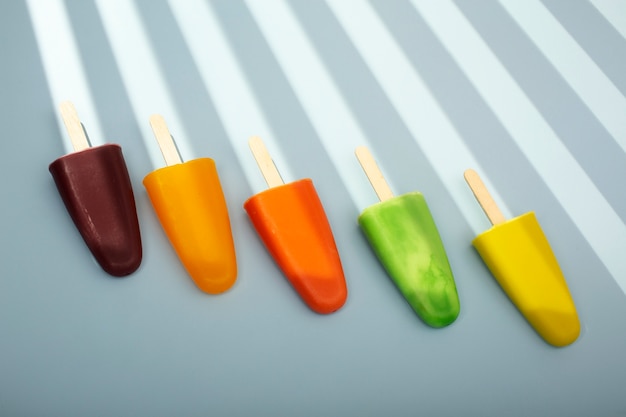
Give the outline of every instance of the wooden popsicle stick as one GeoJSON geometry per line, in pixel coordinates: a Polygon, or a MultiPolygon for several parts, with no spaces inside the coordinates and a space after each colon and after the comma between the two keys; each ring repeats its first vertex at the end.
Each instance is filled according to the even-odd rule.
{"type": "Polygon", "coordinates": [[[356,156],[359,162],[370,182],[381,202],[382,201],[386,201],[394,197],[393,193],[390,188],[374,159],[366,146],[358,146],[355,151],[356,156]]]}
{"type": "Polygon", "coordinates": [[[72,102],[68,101],[64,101],[59,106],[61,115],[71,141],[74,151],[80,151],[89,148],[90,144],[88,140],[76,110],[72,102]]]}
{"type": "Polygon", "coordinates": [[[249,140],[248,144],[266,182],[270,188],[282,185],[284,184],[284,182],[263,142],[259,136],[252,136],[249,140]]]}
{"type": "Polygon", "coordinates": [[[157,114],[155,114],[150,117],[150,124],[159,146],[167,166],[183,163],[179,154],[173,139],[163,117],[157,114]]]}
{"type": "Polygon", "coordinates": [[[505,222],[506,219],[498,207],[478,174],[473,169],[467,169],[464,173],[464,177],[466,181],[484,212],[492,224],[495,225],[505,222]]]}

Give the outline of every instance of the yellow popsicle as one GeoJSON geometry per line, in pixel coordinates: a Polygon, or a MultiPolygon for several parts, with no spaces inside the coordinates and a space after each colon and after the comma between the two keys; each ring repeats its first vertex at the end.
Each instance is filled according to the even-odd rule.
{"type": "Polygon", "coordinates": [[[209,158],[200,158],[182,163],[162,118],[155,115],[150,119],[168,166],[154,171],[146,176],[143,182],[162,226],[183,265],[198,287],[203,291],[213,294],[224,292],[232,286],[236,279],[237,269],[234,245],[226,203],[214,161],[209,158]]]}
{"type": "Polygon", "coordinates": [[[574,303],[561,270],[548,241],[537,220],[533,211],[506,221],[475,171],[466,170],[465,178],[477,199],[493,225],[492,228],[478,235],[472,243],[493,275],[507,295],[539,335],[549,344],[560,347],[573,343],[580,335],[580,323],[574,303]]]}

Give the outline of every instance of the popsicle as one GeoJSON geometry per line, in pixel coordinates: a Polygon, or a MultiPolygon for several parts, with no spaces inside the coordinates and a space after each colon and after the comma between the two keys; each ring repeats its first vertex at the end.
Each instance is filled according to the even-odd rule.
{"type": "Polygon", "coordinates": [[[418,192],[411,192],[395,197],[372,156],[366,147],[362,146],[356,149],[356,156],[381,201],[365,209],[358,218],[358,223],[379,260],[408,303],[419,317],[428,325],[437,328],[445,327],[455,321],[459,314],[460,304],[454,278],[444,246],[424,196],[418,192]]]}
{"type": "Polygon", "coordinates": [[[249,145],[267,183],[270,188],[251,197],[244,203],[244,207],[255,229],[269,252],[295,290],[310,309],[321,314],[331,313],[343,307],[347,297],[347,288],[341,263],[332,232],[321,202],[311,179],[305,179],[285,184],[260,138],[252,137],[249,141],[249,145]]]}
{"type": "Polygon", "coordinates": [[[211,158],[197,158],[183,163],[164,120],[159,114],[150,117],[150,123],[167,165],[150,173],[144,178],[143,183],[162,227],[181,262],[199,289],[207,293],[216,294],[226,291],[235,283],[237,275],[236,256],[227,207],[215,163],[211,158]]]}
{"type": "Polygon", "coordinates": [[[74,106],[71,102],[67,101],[60,104],[60,111],[75,152],[59,158],[50,164],[49,169],[68,212],[87,246],[103,270],[113,276],[120,277],[129,275],[139,267],[142,259],[142,247],[134,197],[129,176],[120,145],[108,144],[95,147],[91,147],[74,106]]]}
{"type": "Polygon", "coordinates": [[[467,182],[491,223],[493,227],[477,236],[472,243],[493,275],[507,295],[530,324],[547,343],[559,347],[571,344],[579,337],[580,325],[576,309],[565,279],[550,245],[533,212],[526,213],[512,219],[506,220],[476,172],[468,169],[464,175],[467,182]]]}

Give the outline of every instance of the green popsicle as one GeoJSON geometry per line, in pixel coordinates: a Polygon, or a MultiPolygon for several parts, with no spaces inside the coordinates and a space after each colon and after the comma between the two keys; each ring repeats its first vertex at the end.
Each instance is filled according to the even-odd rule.
{"type": "Polygon", "coordinates": [[[449,325],[458,317],[460,305],[454,279],[444,247],[436,226],[423,195],[417,191],[394,197],[366,147],[359,147],[356,151],[357,156],[376,192],[382,201],[365,209],[359,217],[358,222],[375,253],[387,272],[412,308],[425,323],[433,327],[443,327],[449,325]]]}

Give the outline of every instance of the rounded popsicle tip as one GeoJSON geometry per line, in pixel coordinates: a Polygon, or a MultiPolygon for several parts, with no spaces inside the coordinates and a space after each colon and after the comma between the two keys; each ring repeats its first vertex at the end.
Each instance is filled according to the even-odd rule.
{"type": "MultiPolygon", "coordinates": [[[[237,275],[237,267],[236,256],[232,237],[224,232],[218,236],[214,236],[212,241],[195,240],[196,245],[190,244],[189,240],[183,244],[174,237],[170,238],[181,262],[189,275],[200,290],[209,294],[220,294],[230,289],[236,281],[237,275]],[[216,238],[223,238],[218,242],[214,240],[216,238]]],[[[190,241],[194,241],[194,236],[190,234],[186,234],[190,241]]]]}
{"type": "Polygon", "coordinates": [[[549,344],[556,347],[565,347],[575,342],[580,334],[580,324],[579,319],[575,311],[571,312],[567,311],[549,310],[535,310],[525,312],[526,318],[541,337],[549,344]]]}
{"type": "Polygon", "coordinates": [[[429,269],[423,270],[420,275],[420,279],[413,281],[414,285],[410,286],[405,282],[401,282],[396,279],[396,283],[410,305],[423,322],[429,326],[435,328],[442,328],[450,325],[456,320],[460,312],[460,303],[452,272],[448,265],[443,268],[439,265],[431,265],[429,269]]]}
{"type": "Polygon", "coordinates": [[[456,297],[452,304],[446,309],[439,308],[434,314],[426,314],[422,311],[420,317],[424,322],[431,327],[436,328],[442,328],[450,325],[457,319],[460,312],[460,305],[458,301],[458,297],[456,297]]]}
{"type": "Polygon", "coordinates": [[[198,288],[206,293],[215,295],[225,292],[231,288],[236,281],[237,273],[236,263],[230,263],[227,265],[220,265],[201,263],[193,265],[186,263],[185,266],[189,274],[198,288]]]}
{"type": "MultiPolygon", "coordinates": [[[[196,241],[197,245],[190,245],[184,246],[179,242],[174,246],[183,265],[197,287],[203,292],[214,295],[226,292],[235,284],[238,271],[234,243],[230,234],[230,227],[228,224],[228,233],[224,231],[218,235],[214,235],[213,239],[220,239],[208,242],[196,241]]],[[[193,241],[190,234],[186,235],[193,241]]]]}
{"type": "Polygon", "coordinates": [[[142,260],[142,249],[140,241],[139,242],[128,239],[129,240],[119,241],[113,244],[103,245],[90,245],[95,258],[104,271],[115,277],[124,277],[130,275],[138,269],[142,260]]]}
{"type": "Polygon", "coordinates": [[[300,279],[307,284],[299,286],[294,285],[303,300],[311,310],[319,314],[330,314],[340,309],[345,303],[347,299],[347,287],[345,283],[345,279],[343,275],[333,277],[327,277],[311,279],[300,279]]]}

